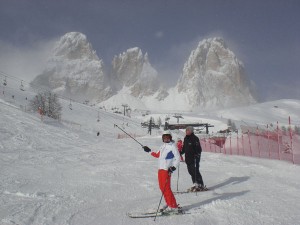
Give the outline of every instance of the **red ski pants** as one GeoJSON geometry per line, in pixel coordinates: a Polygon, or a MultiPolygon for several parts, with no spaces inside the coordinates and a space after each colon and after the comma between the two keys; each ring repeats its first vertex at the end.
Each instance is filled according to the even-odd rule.
{"type": "Polygon", "coordinates": [[[159,185],[160,189],[164,196],[165,201],[168,206],[172,208],[177,208],[178,206],[175,198],[173,193],[171,189],[171,174],[170,176],[167,170],[160,169],[158,172],[158,177],[159,185]]]}

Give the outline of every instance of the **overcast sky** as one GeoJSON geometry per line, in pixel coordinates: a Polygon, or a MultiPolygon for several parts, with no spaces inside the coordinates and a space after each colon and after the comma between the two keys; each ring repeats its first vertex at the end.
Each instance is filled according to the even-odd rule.
{"type": "Polygon", "coordinates": [[[108,68],[113,57],[131,47],[140,47],[144,53],[148,52],[151,64],[160,72],[162,82],[167,82],[171,85],[175,84],[190,53],[202,39],[210,37],[219,36],[223,38],[229,47],[244,64],[248,77],[255,82],[263,101],[282,98],[300,98],[300,0],[294,0],[131,0],[0,0],[0,71],[19,77],[24,76],[29,79],[42,70],[45,60],[54,41],[67,32],[78,31],[85,34],[100,58],[104,60],[108,68]]]}

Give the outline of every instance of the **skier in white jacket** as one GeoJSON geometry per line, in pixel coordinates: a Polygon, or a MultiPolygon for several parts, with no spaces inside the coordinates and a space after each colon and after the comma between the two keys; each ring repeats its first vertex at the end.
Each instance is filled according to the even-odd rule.
{"type": "Polygon", "coordinates": [[[162,193],[166,202],[166,206],[163,207],[162,211],[164,210],[171,211],[175,211],[180,212],[181,210],[177,203],[173,193],[171,189],[171,176],[172,172],[176,170],[180,162],[180,156],[175,143],[172,139],[171,131],[163,131],[162,138],[163,144],[157,152],[152,152],[150,148],[146,146],[142,146],[146,152],[151,152],[152,156],[158,158],[158,176],[159,186],[162,193]]]}

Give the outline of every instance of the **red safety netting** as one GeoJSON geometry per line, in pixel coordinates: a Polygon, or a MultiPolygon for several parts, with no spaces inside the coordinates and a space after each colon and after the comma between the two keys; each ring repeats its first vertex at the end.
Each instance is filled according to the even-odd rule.
{"type": "Polygon", "coordinates": [[[296,164],[300,164],[300,135],[293,133],[291,129],[284,131],[278,128],[278,125],[276,129],[270,130],[266,129],[264,130],[256,128],[248,128],[247,130],[243,129],[241,134],[234,134],[230,135],[216,136],[200,137],[202,149],[207,152],[224,153],[222,154],[239,155],[273,159],[289,161],[296,164]]]}

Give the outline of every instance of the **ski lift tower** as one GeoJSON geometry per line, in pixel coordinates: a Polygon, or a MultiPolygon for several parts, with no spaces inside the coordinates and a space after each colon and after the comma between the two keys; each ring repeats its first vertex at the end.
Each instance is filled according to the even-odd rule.
{"type": "Polygon", "coordinates": [[[168,115],[165,116],[165,121],[164,130],[167,130],[168,129],[168,125],[170,118],[170,116],[168,115]]]}
{"type": "Polygon", "coordinates": [[[173,117],[177,118],[177,124],[179,124],[179,120],[180,118],[183,119],[182,114],[175,113],[175,115],[173,117]]]}
{"type": "Polygon", "coordinates": [[[131,108],[129,106],[126,110],[126,115],[129,117],[131,117],[131,108]]]}
{"type": "Polygon", "coordinates": [[[21,80],[20,89],[21,91],[25,91],[23,83],[23,80],[21,80]]]}
{"type": "Polygon", "coordinates": [[[6,75],[3,81],[3,86],[7,86],[7,84],[6,75]]]}
{"type": "Polygon", "coordinates": [[[72,106],[72,100],[70,99],[69,109],[72,110],[73,109],[72,106]]]}
{"type": "Polygon", "coordinates": [[[97,122],[100,122],[100,115],[98,110],[98,113],[97,122]]]}
{"type": "Polygon", "coordinates": [[[5,95],[5,88],[7,85],[7,84],[6,75],[3,81],[3,95],[5,95]]]}
{"type": "Polygon", "coordinates": [[[122,104],[122,107],[124,107],[124,115],[125,117],[125,113],[128,106],[128,104],[122,104]]]}

